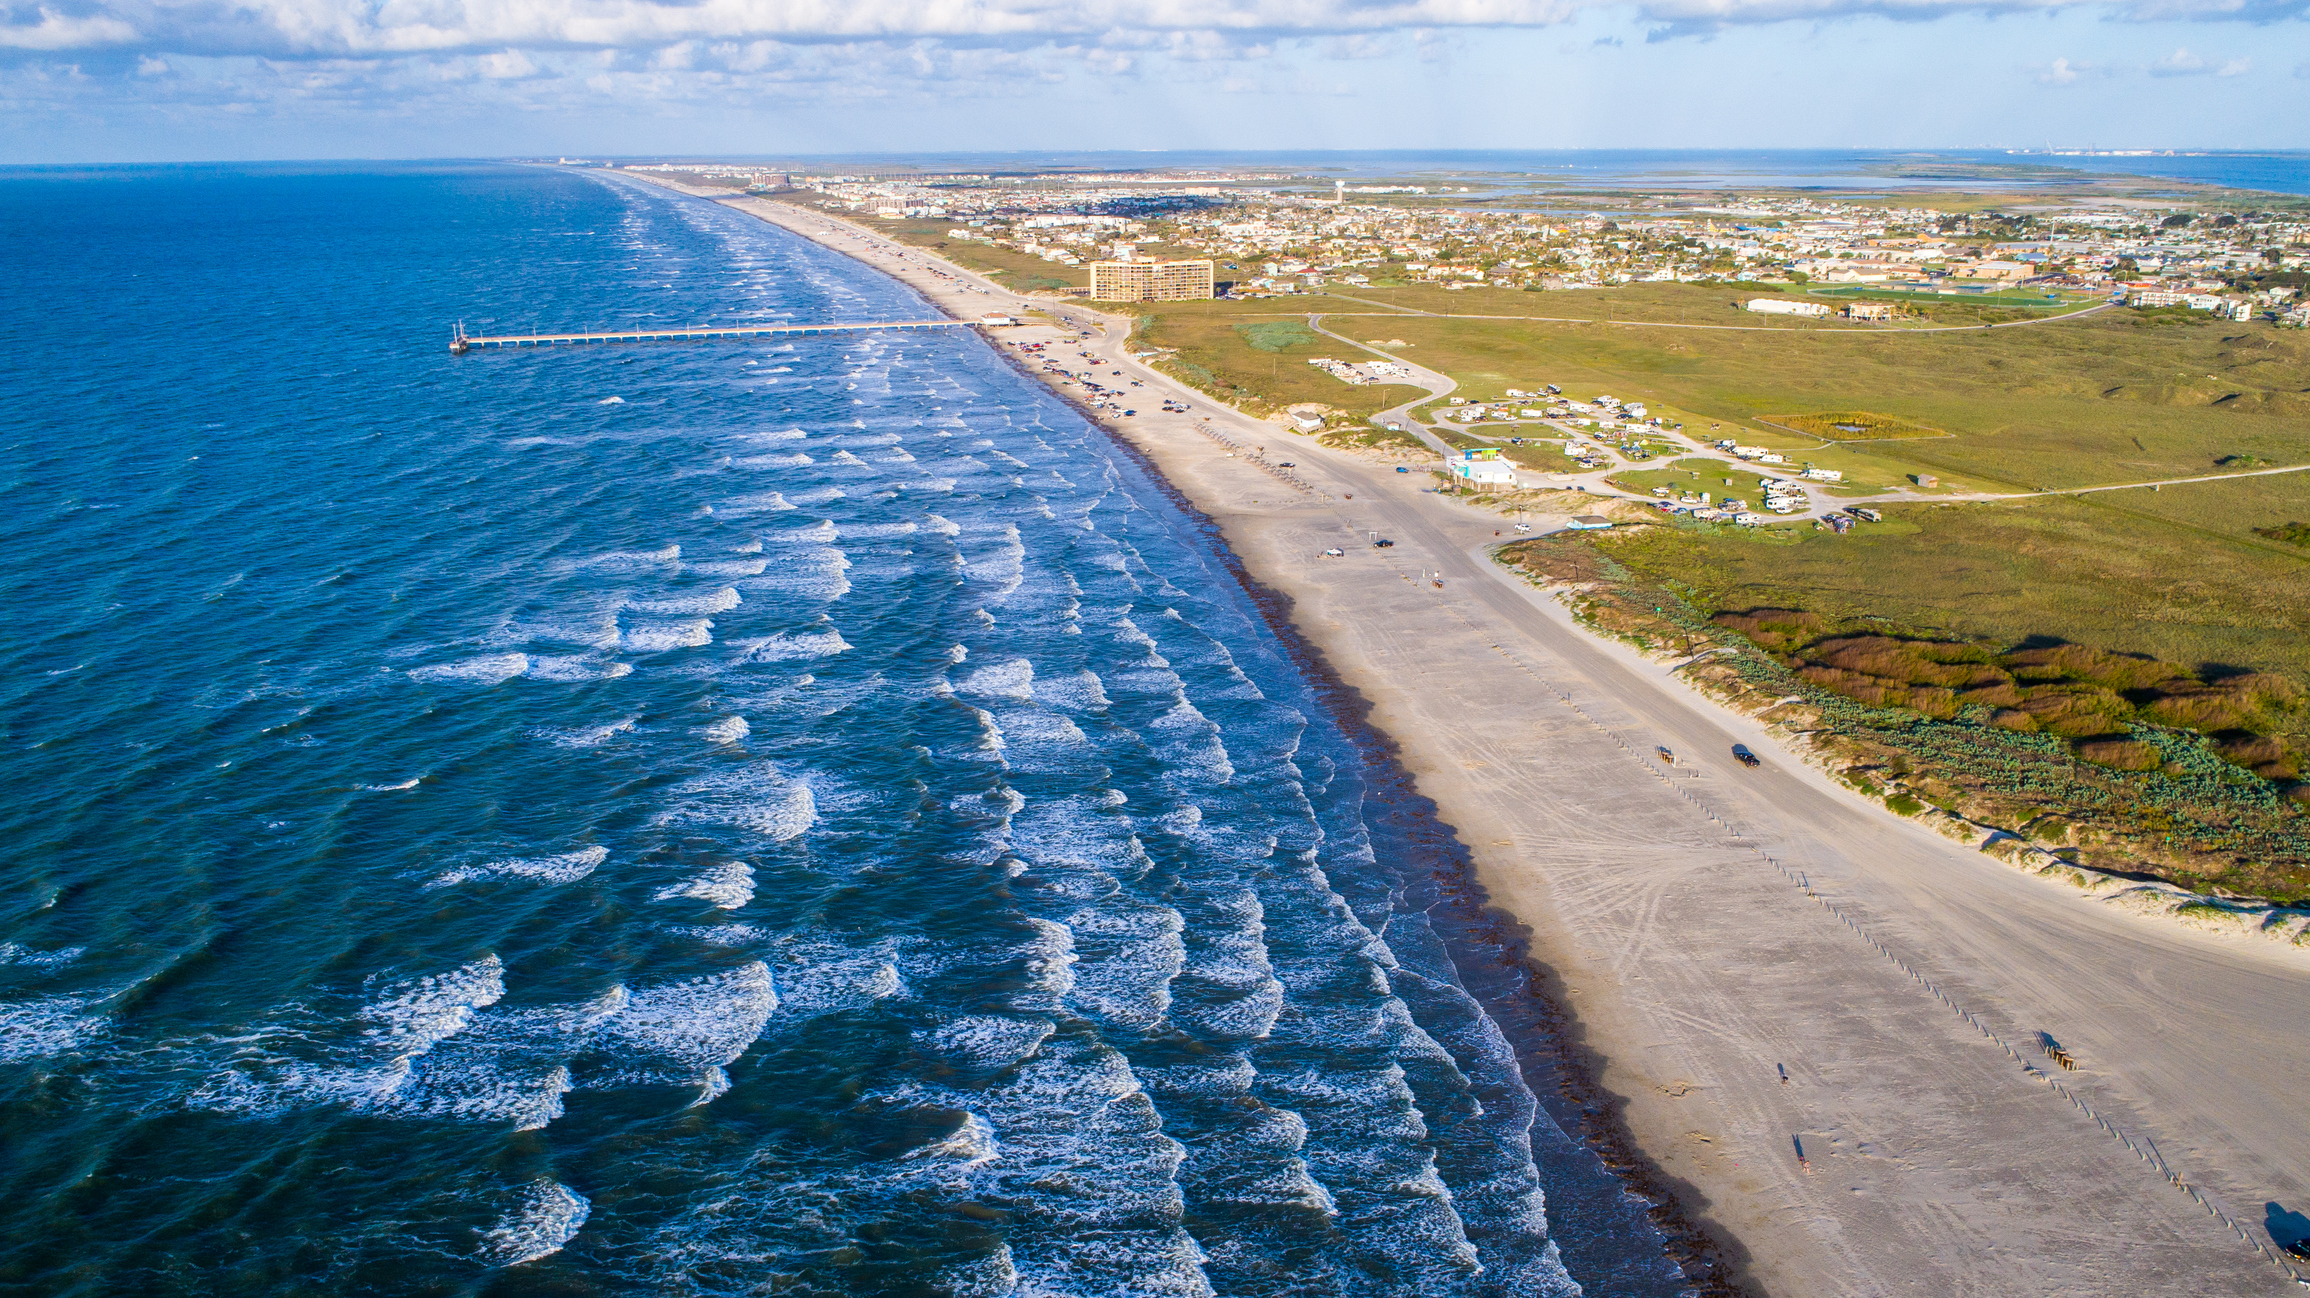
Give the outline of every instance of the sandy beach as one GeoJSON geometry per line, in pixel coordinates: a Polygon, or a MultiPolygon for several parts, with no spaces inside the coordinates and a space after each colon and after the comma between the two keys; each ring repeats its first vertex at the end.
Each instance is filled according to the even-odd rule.
{"type": "MultiPolygon", "coordinates": [[[[2291,954],[2110,910],[1891,815],[1795,760],[1757,723],[1710,703],[1657,664],[1577,628],[1564,608],[1487,559],[1506,523],[1432,491],[1430,476],[1339,452],[1230,410],[1131,361],[1127,321],[1079,302],[1034,301],[858,226],[788,204],[687,189],[772,221],[902,278],[955,316],[1039,309],[1089,332],[1053,357],[1113,388],[1142,383],[1135,416],[1105,422],[1212,521],[1253,579],[1395,745],[1397,758],[1468,851],[1493,902],[1529,928],[1530,950],[1608,1104],[1594,1122],[1631,1140],[1693,1227],[1716,1243],[1735,1287],[1777,1295],[2003,1295],[2278,1294],[2298,1287],[2264,1223],[2310,1210],[2310,1135],[2294,1100],[2310,1068],[2310,1034],[2300,1016],[2310,968],[2291,954]],[[2054,1068],[2040,1034],[2056,1039],[2082,1067],[2054,1068]],[[1728,756],[1737,742],[1766,758],[1752,771],[1728,756]],[[1160,413],[1166,395],[1191,411],[1160,413]]],[[[1058,326],[987,330],[990,346],[1060,338],[1058,326]]]]}

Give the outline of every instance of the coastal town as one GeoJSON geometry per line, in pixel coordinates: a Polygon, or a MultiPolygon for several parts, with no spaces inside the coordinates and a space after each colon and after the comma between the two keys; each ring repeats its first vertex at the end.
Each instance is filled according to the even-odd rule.
{"type": "Polygon", "coordinates": [[[2310,213],[2204,210],[2202,205],[2114,198],[1976,212],[1777,194],[1628,198],[1613,211],[1517,210],[1518,202],[1415,184],[1360,185],[1263,174],[928,176],[905,179],[776,173],[726,166],[685,174],[763,192],[793,191],[850,215],[881,221],[950,221],[947,238],[1025,253],[1069,272],[1100,259],[1100,246],[1121,239],[1211,259],[1222,294],[1241,298],[1346,291],[1385,283],[1571,291],[1637,283],[1772,283],[1868,293],[1862,319],[1889,319],[1904,297],[1988,297],[2020,290],[2113,297],[2144,307],[2172,307],[2310,325],[2303,280],[2310,257],[2310,213]]]}

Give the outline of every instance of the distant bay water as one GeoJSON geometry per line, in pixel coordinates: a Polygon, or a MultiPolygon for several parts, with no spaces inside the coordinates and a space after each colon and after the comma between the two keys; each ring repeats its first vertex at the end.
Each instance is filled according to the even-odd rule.
{"type": "Polygon", "coordinates": [[[1353,183],[1386,178],[1417,183],[1491,185],[1528,183],[1542,187],[1723,190],[1785,188],[1862,192],[1960,188],[2027,191],[2062,179],[2122,175],[2292,195],[2310,194],[2310,151],[2187,151],[2136,156],[2092,156],[1983,150],[1789,150],[1633,149],[1629,150],[1440,150],[1271,152],[1200,151],[883,155],[853,158],[772,160],[807,170],[837,164],[872,170],[878,165],[1003,173],[1065,168],[1126,171],[1150,168],[1189,168],[1334,177],[1353,183]]]}
{"type": "Polygon", "coordinates": [[[1196,521],[1097,431],[966,332],[448,356],[447,331],[921,316],[929,307],[883,276],[738,213],[599,174],[505,167],[54,169],[0,174],[0,342],[11,359],[0,568],[0,1288],[23,1293],[1674,1294],[1681,1284],[1637,1202],[1550,1116],[1441,924],[1433,859],[1374,813],[1374,771],[1196,521]]]}

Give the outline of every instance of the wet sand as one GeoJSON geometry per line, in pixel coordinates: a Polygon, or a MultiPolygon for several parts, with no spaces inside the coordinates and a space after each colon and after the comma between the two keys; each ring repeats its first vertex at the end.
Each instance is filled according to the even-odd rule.
{"type": "MultiPolygon", "coordinates": [[[[1530,943],[1532,1015],[1555,1016],[1587,1133],[1673,1202],[1741,1289],[1785,1295],[2273,1294],[2298,1291],[2263,1227],[2266,1210],[2310,1211],[2310,1133],[2294,1108],[2310,1049],[2300,1010],[2310,971],[2281,954],[2106,909],[1887,814],[1782,753],[1763,729],[1691,692],[1658,665],[1579,630],[1562,608],[1485,559],[1505,524],[1426,489],[1431,482],[1238,415],[1129,361],[1124,318],[1019,295],[857,226],[784,203],[724,200],[902,277],[955,315],[1040,308],[1088,327],[1102,383],[1150,394],[1108,426],[1205,515],[1341,691],[1342,707],[1388,740],[1417,797],[1432,801],[1492,903],[1513,916],[1498,944],[1530,943]],[[2038,1048],[2041,1031],[2058,1039],[2084,1067],[2060,1072],[2038,1048]],[[1767,757],[1763,769],[1743,770],[1727,754],[1740,741],[1767,757]],[[1188,402],[1190,415],[1158,414],[1162,394],[1188,402]],[[1240,453],[1265,445],[1266,466],[1240,453]]],[[[1040,327],[988,331],[995,346],[1058,335],[1040,327]]]]}

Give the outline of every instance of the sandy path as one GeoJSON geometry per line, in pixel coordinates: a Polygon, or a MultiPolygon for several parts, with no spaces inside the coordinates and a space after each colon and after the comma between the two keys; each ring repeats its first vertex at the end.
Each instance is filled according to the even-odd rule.
{"type": "MultiPolygon", "coordinates": [[[[1495,899],[1533,927],[1535,954],[1556,971],[1628,1127],[1710,1229],[1745,1246],[1756,1285],[1779,1295],[2272,1294],[2296,1289],[2264,1251],[2264,1204],[2310,1211],[2310,1131],[2295,1111],[2310,1052],[2301,1012],[2310,969],[2284,955],[2108,910],[1887,815],[1779,754],[1756,724],[1706,702],[1652,664],[1576,629],[1560,607],[1491,570],[1492,520],[1425,490],[1426,474],[1399,475],[1230,412],[1128,361],[1119,322],[1086,346],[1157,393],[1179,396],[1195,413],[1112,421],[1219,525],[1254,577],[1290,600],[1292,620],[1402,746],[1401,759],[1472,850],[1495,899]],[[1197,429],[1207,415],[1232,438],[1296,459],[1316,492],[1283,485],[1197,429]],[[2094,1119],[1995,1042],[2044,1069],[2037,1031],[2052,1032],[2086,1067],[2056,1078],[2102,1117],[2094,1119]],[[2155,1153],[2253,1236],[2246,1241],[2110,1132],[2155,1153]],[[1734,741],[1768,754],[1764,769],[1745,772],[1724,755],[1734,741]],[[1362,542],[1368,528],[1399,542],[1383,552],[1362,542]],[[1656,744],[1677,750],[1674,769],[1651,755],[1656,744]],[[1442,570],[1441,589],[1413,576],[1442,570]]],[[[958,315],[1020,304],[1019,296],[849,225],[784,205],[738,199],[738,205],[895,273],[958,315]]],[[[1099,327],[1085,306],[1033,304],[1099,327]]],[[[993,334],[999,345],[1056,331],[993,334]]]]}

